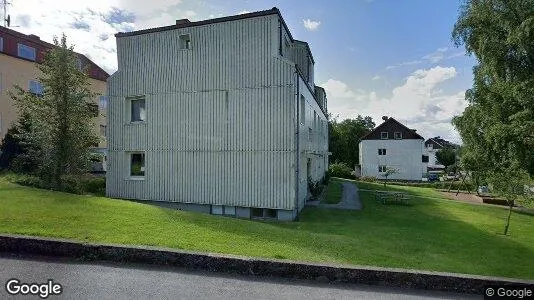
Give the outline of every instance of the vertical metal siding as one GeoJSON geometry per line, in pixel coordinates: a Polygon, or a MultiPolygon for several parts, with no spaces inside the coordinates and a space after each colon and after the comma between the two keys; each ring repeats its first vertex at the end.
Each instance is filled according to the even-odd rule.
{"type": "Polygon", "coordinates": [[[276,50],[272,45],[273,31],[277,29],[277,16],[266,16],[257,18],[120,38],[118,40],[119,71],[109,79],[109,165],[107,195],[114,197],[210,204],[217,204],[285,209],[294,209],[294,166],[294,71],[292,66],[275,58],[276,50]],[[127,151],[146,150],[146,171],[144,180],[127,180],[128,160],[127,151]],[[146,124],[129,124],[126,97],[132,95],[145,95],[147,119],[146,124]],[[181,34],[191,34],[191,50],[179,50],[179,38],[181,34]]]}

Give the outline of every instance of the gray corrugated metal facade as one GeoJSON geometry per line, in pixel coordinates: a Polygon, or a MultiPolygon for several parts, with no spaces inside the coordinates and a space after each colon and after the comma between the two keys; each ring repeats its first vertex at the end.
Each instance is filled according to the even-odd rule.
{"type": "Polygon", "coordinates": [[[195,22],[183,27],[179,26],[117,35],[118,70],[108,81],[108,165],[106,194],[110,197],[202,205],[205,211],[219,214],[219,207],[225,207],[226,214],[250,217],[253,208],[274,209],[279,219],[293,219],[302,208],[307,194],[307,175],[318,181],[323,177],[327,162],[327,124],[325,114],[316,102],[314,85],[300,75],[291,57],[298,56],[299,52],[278,11],[274,10],[243,15],[231,20],[195,22]],[[145,99],[146,118],[141,122],[131,122],[131,99],[145,99]],[[144,153],[144,176],[131,176],[130,171],[132,153],[144,153]],[[290,39],[289,47],[280,47],[281,34],[290,39]],[[188,38],[188,45],[184,49],[183,38],[188,38]]]}

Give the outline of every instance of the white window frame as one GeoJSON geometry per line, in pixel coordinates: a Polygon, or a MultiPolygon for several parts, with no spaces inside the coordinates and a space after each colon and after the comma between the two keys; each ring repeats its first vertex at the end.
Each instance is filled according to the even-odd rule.
{"type": "Polygon", "coordinates": [[[378,168],[378,172],[381,173],[385,173],[387,169],[387,166],[385,165],[379,165],[378,168]]]}
{"type": "Polygon", "coordinates": [[[383,156],[385,156],[387,152],[385,148],[379,148],[378,151],[378,155],[383,156]]]}
{"type": "Polygon", "coordinates": [[[389,137],[389,133],[387,132],[381,132],[381,139],[388,139],[389,137]],[[385,137],[384,135],[385,133],[385,137]]]}
{"type": "Polygon", "coordinates": [[[394,132],[394,139],[402,139],[402,132],[394,132]]]}
{"type": "Polygon", "coordinates": [[[127,153],[126,151],[127,167],[127,179],[130,180],[144,180],[146,176],[146,164],[147,160],[145,151],[128,151],[127,153]],[[143,175],[132,175],[132,169],[131,171],[132,163],[132,155],[134,155],[135,154],[142,154],[144,158],[144,166],[142,167],[143,175]]]}
{"type": "Polygon", "coordinates": [[[24,44],[18,43],[17,48],[17,56],[21,58],[33,61],[36,61],[37,56],[37,52],[35,48],[24,44]],[[26,50],[31,51],[33,51],[33,56],[32,58],[21,56],[21,49],[24,49],[22,48],[26,48],[26,50]]]}
{"type": "Polygon", "coordinates": [[[141,124],[146,123],[147,119],[147,103],[146,98],[143,94],[143,96],[136,96],[126,97],[128,114],[126,114],[128,119],[127,118],[128,123],[133,124],[141,124]],[[144,119],[142,120],[132,120],[132,103],[133,101],[137,101],[139,100],[143,100],[144,102],[144,119]]]}

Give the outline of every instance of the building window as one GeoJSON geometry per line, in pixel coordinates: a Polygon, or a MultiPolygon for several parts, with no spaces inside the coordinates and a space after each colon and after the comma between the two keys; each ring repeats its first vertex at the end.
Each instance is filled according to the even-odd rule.
{"type": "Polygon", "coordinates": [[[305,116],[306,110],[305,103],[306,105],[305,99],[303,95],[301,95],[300,98],[300,122],[303,126],[305,123],[305,116]]]}
{"type": "Polygon", "coordinates": [[[388,132],[381,132],[381,139],[388,139],[388,132]]]}
{"type": "Polygon", "coordinates": [[[397,139],[402,139],[402,132],[394,132],[394,138],[397,139]]]}
{"type": "Polygon", "coordinates": [[[88,106],[89,112],[92,117],[98,117],[99,115],[98,105],[97,105],[93,103],[89,103],[87,104],[88,106]]]}
{"type": "Polygon", "coordinates": [[[130,99],[131,114],[131,118],[130,121],[133,122],[142,122],[146,121],[145,99],[144,97],[143,97],[139,98],[130,99]]]}
{"type": "Polygon", "coordinates": [[[22,44],[19,43],[18,46],[18,55],[19,57],[34,61],[36,60],[36,49],[32,47],[22,44]]]}
{"type": "Polygon", "coordinates": [[[105,125],[100,125],[100,132],[101,136],[107,137],[106,136],[106,132],[107,126],[105,125]]]}
{"type": "Polygon", "coordinates": [[[145,154],[143,153],[131,153],[130,156],[130,176],[137,177],[141,177],[145,176],[145,154]]]}
{"type": "Polygon", "coordinates": [[[3,39],[4,38],[0,37],[0,52],[3,52],[3,39]]]}
{"type": "Polygon", "coordinates": [[[263,209],[261,208],[251,208],[251,214],[253,218],[262,218],[263,216],[263,209]]]}
{"type": "Polygon", "coordinates": [[[428,163],[429,161],[429,156],[427,155],[422,155],[422,162],[424,163],[428,163]]]}
{"type": "Polygon", "coordinates": [[[273,209],[265,209],[265,217],[267,218],[271,218],[276,219],[277,217],[277,210],[273,209]]]}
{"type": "Polygon", "coordinates": [[[386,155],[386,149],[378,149],[378,155],[386,155]]]}
{"type": "Polygon", "coordinates": [[[189,34],[184,34],[186,35],[180,35],[179,38],[180,49],[185,50],[191,49],[191,39],[189,34]]]}
{"type": "Polygon", "coordinates": [[[379,165],[378,167],[378,171],[379,173],[383,173],[386,172],[386,166],[384,165],[379,165]]]}
{"type": "Polygon", "coordinates": [[[29,82],[29,92],[37,96],[43,96],[44,92],[43,86],[42,85],[39,81],[31,80],[29,82]]]}
{"type": "Polygon", "coordinates": [[[99,108],[103,110],[107,108],[108,102],[108,97],[106,96],[100,96],[99,99],[99,108]]]}

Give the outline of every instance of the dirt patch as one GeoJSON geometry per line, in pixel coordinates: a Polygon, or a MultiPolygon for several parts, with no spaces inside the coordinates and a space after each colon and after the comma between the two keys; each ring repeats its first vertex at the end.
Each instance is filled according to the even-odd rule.
{"type": "Polygon", "coordinates": [[[452,200],[460,201],[465,202],[478,204],[482,204],[483,202],[482,198],[473,193],[470,194],[461,192],[456,195],[456,192],[444,192],[440,191],[441,194],[446,198],[452,200]]]}

